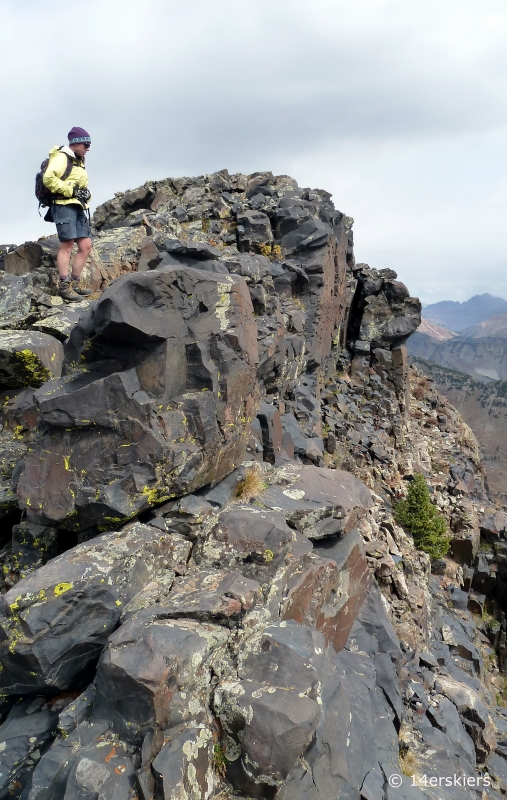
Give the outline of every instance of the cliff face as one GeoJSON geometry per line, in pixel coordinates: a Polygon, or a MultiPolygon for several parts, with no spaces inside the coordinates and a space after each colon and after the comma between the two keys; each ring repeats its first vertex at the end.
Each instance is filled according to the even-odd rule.
{"type": "Polygon", "coordinates": [[[486,602],[502,603],[506,518],[489,503],[476,440],[455,411],[416,369],[409,373],[404,342],[420,323],[420,306],[393,272],[354,264],[350,218],[335,210],[326,191],[301,189],[292,178],[264,173],[231,176],[224,171],[212,175],[155,182],[117,196],[96,211],[94,247],[87,275],[97,299],[70,309],[55,301],[52,239],[8,251],[0,291],[6,323],[0,335],[0,370],[7,388],[2,397],[3,594],[0,621],[2,708],[0,797],[204,800],[209,797],[297,799],[435,797],[430,788],[411,786],[410,763],[419,776],[459,775],[470,780],[441,792],[441,798],[478,797],[490,778],[505,787],[503,736],[506,724],[499,708],[505,652],[505,616],[487,628],[481,615],[486,602]],[[416,471],[423,471],[452,531],[452,556],[433,565],[393,519],[392,506],[416,471]],[[479,551],[481,530],[494,550],[479,551]]]}

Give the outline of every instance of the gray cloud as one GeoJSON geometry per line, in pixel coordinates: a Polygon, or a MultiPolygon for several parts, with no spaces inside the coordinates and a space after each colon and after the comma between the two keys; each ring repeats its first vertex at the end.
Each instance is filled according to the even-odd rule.
{"type": "Polygon", "coordinates": [[[51,145],[64,142],[67,129],[78,123],[92,132],[93,144],[88,163],[95,203],[101,202],[120,190],[169,175],[198,174],[226,167],[247,172],[263,169],[292,174],[303,185],[319,186],[334,192],[335,205],[356,219],[356,254],[376,267],[393,266],[422,299],[465,298],[477,290],[507,294],[505,272],[507,185],[498,165],[505,162],[507,123],[505,31],[507,11],[502,0],[430,0],[418,6],[398,0],[362,0],[356,5],[334,0],[190,0],[184,4],[170,0],[88,2],[80,8],[58,0],[22,3],[0,2],[3,22],[3,68],[0,85],[3,106],[0,209],[0,240],[17,242],[50,233],[50,226],[38,220],[32,185],[37,166],[51,145]]]}

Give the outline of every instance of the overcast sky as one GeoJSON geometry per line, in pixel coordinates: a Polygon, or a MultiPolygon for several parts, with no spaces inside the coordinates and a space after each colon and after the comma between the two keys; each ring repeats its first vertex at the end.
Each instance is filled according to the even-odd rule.
{"type": "Polygon", "coordinates": [[[90,130],[93,142],[87,161],[94,206],[121,191],[161,177],[202,174],[226,167],[232,172],[270,171],[294,176],[301,185],[332,191],[336,207],[355,219],[355,258],[377,268],[391,267],[425,303],[445,299],[464,300],[476,293],[490,292],[507,298],[507,5],[505,0],[183,0],[90,0],[78,4],[56,0],[0,0],[0,19],[2,33],[0,195],[0,243],[18,243],[52,233],[52,227],[39,219],[33,191],[34,175],[51,146],[65,143],[68,130],[75,124],[90,130]]]}

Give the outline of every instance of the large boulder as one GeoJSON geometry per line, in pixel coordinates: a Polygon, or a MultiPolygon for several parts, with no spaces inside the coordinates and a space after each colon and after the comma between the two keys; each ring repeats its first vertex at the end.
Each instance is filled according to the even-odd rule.
{"type": "Polygon", "coordinates": [[[217,779],[217,772],[213,767],[214,755],[214,749],[212,733],[203,726],[201,727],[187,727],[169,740],[164,746],[153,762],[152,769],[160,796],[164,800],[172,800],[178,796],[192,800],[208,800],[217,779]]]}
{"type": "Polygon", "coordinates": [[[26,242],[15,249],[8,252],[4,257],[5,272],[13,275],[20,276],[28,274],[39,266],[43,253],[43,248],[38,242],[26,242]]]}
{"type": "Polygon", "coordinates": [[[240,251],[249,251],[260,252],[263,246],[270,247],[273,240],[273,235],[269,218],[266,214],[253,210],[238,214],[237,219],[238,246],[240,251]]]}
{"type": "MultiPolygon", "coordinates": [[[[321,708],[318,703],[300,692],[251,681],[241,681],[222,685],[218,698],[221,725],[227,736],[226,758],[229,763],[227,773],[228,778],[235,788],[245,791],[250,797],[259,785],[279,786],[285,780],[294,764],[312,737],[321,717],[321,708]]],[[[254,796],[263,797],[257,791],[254,796]]]]}
{"type": "Polygon", "coordinates": [[[201,723],[207,720],[211,656],[223,658],[228,638],[228,631],[222,627],[185,620],[165,619],[163,609],[152,608],[139,612],[113,634],[99,664],[96,679],[97,694],[92,719],[109,723],[113,731],[133,744],[140,744],[149,731],[169,729],[189,720],[196,720],[201,723]]]}
{"type": "Polygon", "coordinates": [[[106,534],[66,552],[19,582],[1,598],[0,621],[0,651],[3,667],[0,673],[0,687],[9,694],[34,693],[54,693],[70,689],[94,667],[109,636],[117,625],[124,605],[149,582],[159,568],[172,565],[173,559],[179,560],[171,536],[149,526],[137,524],[119,533],[106,534]]]}
{"type": "Polygon", "coordinates": [[[299,530],[311,539],[317,540],[330,536],[347,533],[356,527],[357,523],[373,505],[372,496],[366,485],[348,472],[310,466],[292,470],[288,468],[284,486],[271,486],[260,495],[259,501],[263,506],[280,512],[291,526],[299,530]]]}
{"type": "Polygon", "coordinates": [[[28,314],[31,304],[32,290],[32,280],[30,275],[19,276],[8,273],[0,273],[0,328],[9,328],[15,323],[22,322],[28,314]]]}
{"type": "Polygon", "coordinates": [[[219,481],[242,461],[248,444],[250,423],[258,407],[258,390],[255,368],[258,356],[255,325],[250,297],[244,278],[192,269],[163,268],[127,276],[114,283],[75,328],[68,350],[70,362],[83,364],[88,371],[44,385],[36,396],[46,433],[26,459],[18,486],[19,502],[30,520],[69,529],[110,529],[156,503],[219,481]]]}
{"type": "Polygon", "coordinates": [[[421,302],[416,298],[410,297],[409,292],[405,285],[397,280],[397,275],[393,270],[387,269],[377,271],[364,264],[359,264],[355,267],[354,274],[358,284],[349,325],[349,333],[351,337],[370,344],[372,348],[390,348],[402,345],[421,323],[421,302]]]}
{"type": "Polygon", "coordinates": [[[48,334],[31,331],[0,330],[0,385],[6,388],[39,387],[46,382],[61,375],[63,358],[63,346],[58,340],[48,334]]]}

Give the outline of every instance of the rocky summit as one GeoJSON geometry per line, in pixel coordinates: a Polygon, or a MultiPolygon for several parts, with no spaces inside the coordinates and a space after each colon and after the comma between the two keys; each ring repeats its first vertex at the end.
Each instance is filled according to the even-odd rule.
{"type": "Polygon", "coordinates": [[[93,298],[66,306],[57,295],[56,238],[0,247],[0,523],[2,536],[0,619],[0,799],[33,800],[390,800],[500,798],[507,792],[507,650],[506,642],[507,516],[489,497],[485,470],[473,432],[418,368],[408,366],[405,343],[421,322],[421,306],[392,270],[354,263],[352,219],[335,209],[328,191],[299,187],[294,179],[265,172],[239,176],[223,170],[211,175],[150,182],[102,204],[93,215],[93,250],[84,274],[93,298]],[[446,520],[450,553],[432,561],[398,523],[395,508],[417,473],[424,475],[433,502],[446,520]]]}

